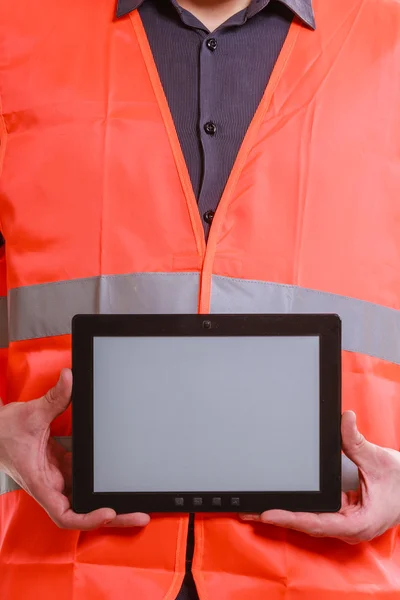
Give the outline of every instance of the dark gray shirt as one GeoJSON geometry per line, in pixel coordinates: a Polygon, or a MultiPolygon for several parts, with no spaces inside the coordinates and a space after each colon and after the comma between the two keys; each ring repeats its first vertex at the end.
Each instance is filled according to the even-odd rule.
{"type": "MultiPolygon", "coordinates": [[[[253,0],[248,8],[236,14],[212,33],[193,15],[180,7],[176,0],[118,0],[117,16],[122,17],[138,7],[144,25],[176,128],[204,225],[206,236],[243,139],[260,101],[286,37],[294,14],[307,26],[314,28],[312,0],[253,0]]],[[[189,531],[187,559],[188,573],[178,600],[196,600],[197,596],[190,570],[194,541],[192,516],[189,531]]]]}

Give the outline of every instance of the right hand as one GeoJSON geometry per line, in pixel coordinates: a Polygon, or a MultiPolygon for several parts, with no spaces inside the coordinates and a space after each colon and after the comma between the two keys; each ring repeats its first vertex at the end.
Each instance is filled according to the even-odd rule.
{"type": "Polygon", "coordinates": [[[50,437],[50,425],[53,420],[66,410],[70,402],[72,387],[72,371],[64,369],[56,386],[39,399],[28,402],[12,403],[4,406],[0,399],[0,468],[41,505],[59,528],[79,530],[92,530],[103,526],[114,527],[130,527],[147,525],[150,519],[148,515],[139,513],[119,515],[111,508],[103,508],[83,515],[72,512],[70,500],[71,492],[71,454],[50,437]]]}

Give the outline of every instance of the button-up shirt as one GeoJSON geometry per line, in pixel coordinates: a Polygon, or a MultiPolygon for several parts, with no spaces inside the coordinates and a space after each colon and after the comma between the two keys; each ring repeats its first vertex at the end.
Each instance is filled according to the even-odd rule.
{"type": "Polygon", "coordinates": [[[203,222],[206,236],[246,132],[259,104],[287,34],[294,14],[308,27],[315,27],[311,0],[285,0],[281,2],[265,0],[253,0],[247,9],[242,10],[212,32],[188,11],[181,8],[176,0],[119,0],[118,15],[122,16],[138,8],[154,57],[159,74],[175,125],[203,222]]]}

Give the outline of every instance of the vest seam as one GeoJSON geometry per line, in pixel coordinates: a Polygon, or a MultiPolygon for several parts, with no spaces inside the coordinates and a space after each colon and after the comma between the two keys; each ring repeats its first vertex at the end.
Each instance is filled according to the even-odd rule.
{"type": "Polygon", "coordinates": [[[202,228],[197,204],[193,188],[185,159],[183,155],[177,132],[165,93],[161,82],[160,77],[143,23],[138,10],[134,10],[130,15],[132,26],[144,61],[151,86],[153,90],[166,132],[169,144],[174,160],[175,166],[184,196],[187,209],[197,251],[199,257],[203,262],[206,252],[206,245],[203,228],[202,228]]]}
{"type": "Polygon", "coordinates": [[[183,580],[185,573],[184,571],[179,569],[179,562],[182,545],[182,537],[184,521],[184,518],[181,517],[179,520],[178,532],[176,548],[175,557],[175,566],[173,578],[170,586],[163,600],[174,600],[179,594],[179,589],[175,589],[176,582],[180,580],[178,579],[182,576],[182,580],[183,580]]]}
{"type": "Polygon", "coordinates": [[[196,573],[199,583],[199,591],[202,597],[202,600],[209,600],[209,597],[206,584],[204,577],[203,567],[205,534],[204,527],[204,517],[198,521],[197,538],[199,546],[197,559],[192,566],[192,570],[193,578],[196,573]]]}
{"type": "MultiPolygon", "coordinates": [[[[216,573],[221,574],[228,576],[239,577],[247,577],[239,573],[218,569],[219,570],[205,569],[204,568],[203,572],[212,574],[216,573]]],[[[290,587],[287,582],[287,577],[283,577],[278,581],[285,589],[290,587]]],[[[254,575],[253,573],[252,577],[265,581],[265,577],[261,575],[254,575]]],[[[205,596],[202,591],[202,600],[209,600],[208,596],[205,596]]],[[[197,569],[195,574],[199,575],[199,571],[197,569]]],[[[286,544],[289,542],[282,542],[286,544]]],[[[201,572],[201,578],[203,575],[201,572]]],[[[345,544],[345,542],[342,543],[345,544]]]]}
{"type": "MultiPolygon", "coordinates": [[[[0,93],[0,180],[2,175],[5,155],[7,144],[8,134],[3,112],[2,97],[0,93]]],[[[1,212],[0,215],[0,231],[3,232],[1,220],[1,212]]]]}

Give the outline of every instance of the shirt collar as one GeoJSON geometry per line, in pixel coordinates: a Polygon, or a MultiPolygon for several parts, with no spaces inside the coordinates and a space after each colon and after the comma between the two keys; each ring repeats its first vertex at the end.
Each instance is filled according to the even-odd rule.
{"type": "MultiPolygon", "coordinates": [[[[315,21],[312,0],[278,0],[283,4],[287,6],[292,12],[306,24],[313,29],[315,29],[315,21]]],[[[141,6],[145,0],[117,0],[117,17],[122,17],[133,11],[141,6]]],[[[267,5],[270,1],[266,0],[262,4],[267,5]]],[[[252,9],[252,3],[249,7],[250,12],[252,9]]]]}

